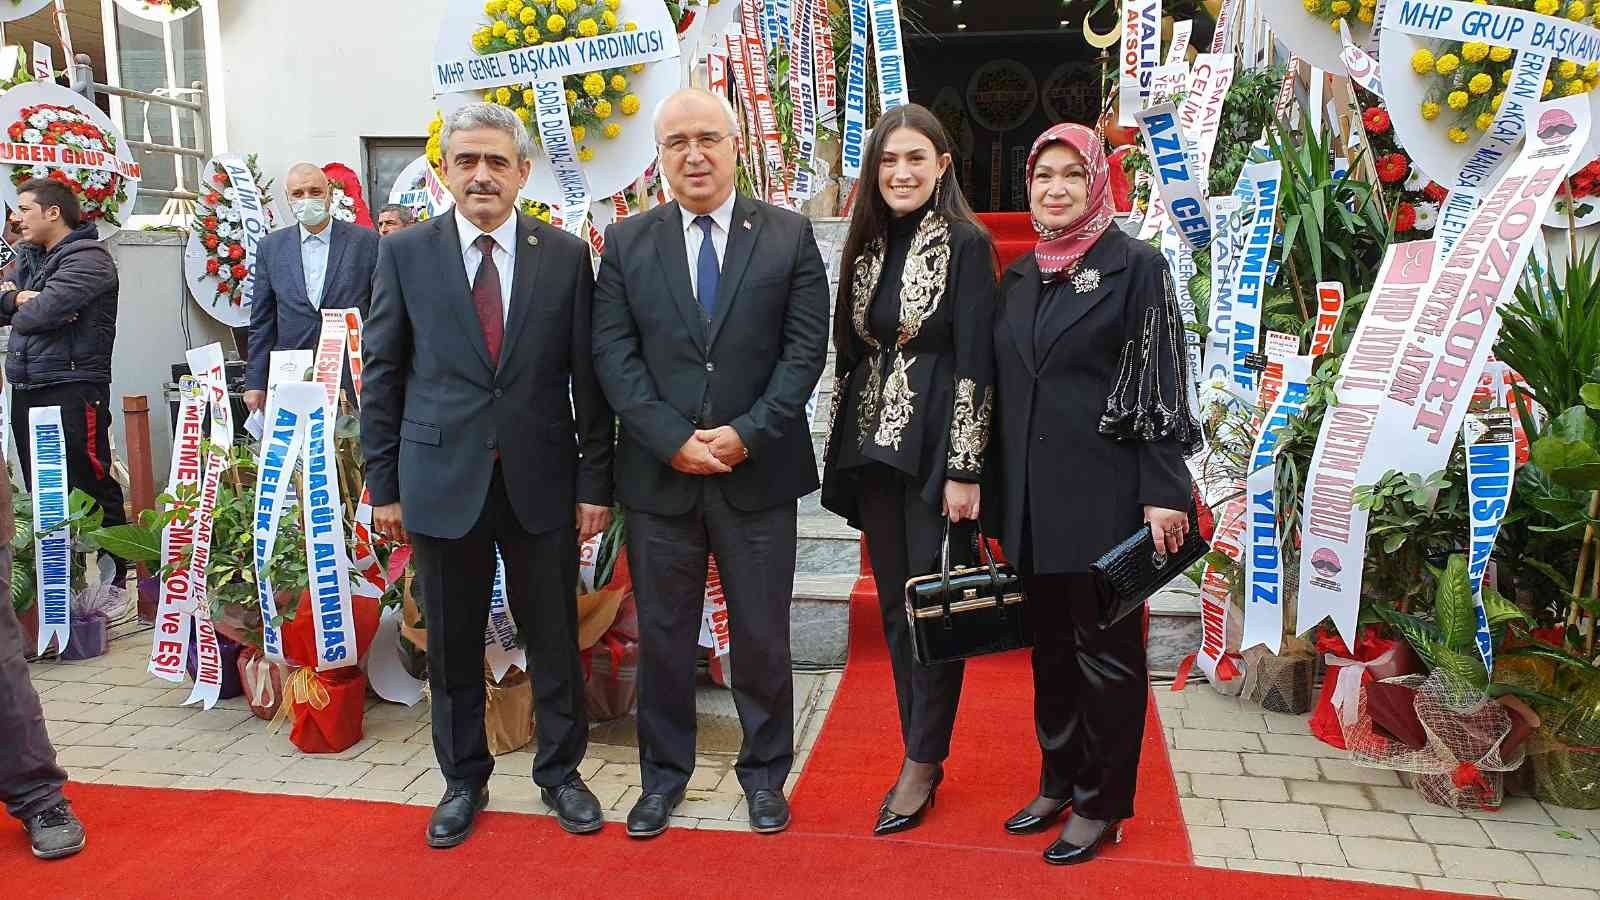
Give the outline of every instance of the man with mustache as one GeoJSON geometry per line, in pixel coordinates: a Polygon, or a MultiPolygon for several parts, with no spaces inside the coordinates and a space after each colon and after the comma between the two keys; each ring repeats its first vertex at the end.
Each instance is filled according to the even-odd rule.
{"type": "Polygon", "coordinates": [[[258,411],[265,406],[270,351],[314,348],[321,332],[321,310],[355,308],[367,313],[379,237],[371,230],[332,218],[330,181],[319,167],[303,161],[291,167],[285,179],[285,191],[298,226],[273,232],[258,242],[249,334],[244,399],[249,410],[258,411]]]}
{"type": "Polygon", "coordinates": [[[426,829],[429,846],[444,848],[463,842],[488,799],[487,783],[494,765],[485,734],[484,637],[498,550],[504,564],[507,604],[527,647],[533,679],[538,743],[532,775],[564,830],[583,834],[602,828],[601,807],[578,775],[588,737],[575,601],[579,542],[603,530],[610,520],[613,417],[593,371],[590,343],[592,271],[587,243],[514,210],[516,198],[531,171],[531,140],[520,120],[505,107],[475,102],[449,116],[441,133],[444,181],[456,201],[454,211],[391,235],[380,243],[367,340],[362,436],[376,529],[393,537],[410,537],[427,624],[433,742],[447,788],[426,829]]]}
{"type": "Polygon", "coordinates": [[[643,794],[627,817],[628,835],[644,839],[664,832],[694,770],[696,653],[709,553],[715,554],[729,611],[732,688],[744,735],[735,771],[746,794],[752,831],[781,832],[790,820],[783,788],[793,762],[793,697],[789,629],[796,551],[797,499],[819,487],[805,406],[824,366],[829,314],[826,273],[808,219],[734,193],[736,120],[727,100],[703,90],[685,89],[666,99],[656,113],[655,129],[661,160],[676,201],[609,227],[594,295],[595,369],[621,421],[617,481],[628,516],[628,551],[640,621],[639,723],[643,794]]]}

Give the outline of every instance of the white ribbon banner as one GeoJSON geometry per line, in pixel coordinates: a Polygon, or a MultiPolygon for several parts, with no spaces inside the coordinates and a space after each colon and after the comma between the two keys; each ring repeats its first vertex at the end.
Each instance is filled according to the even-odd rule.
{"type": "Polygon", "coordinates": [[[1193,19],[1185,19],[1174,23],[1172,31],[1172,37],[1167,49],[1167,53],[1164,61],[1168,64],[1181,64],[1186,62],[1186,53],[1192,35],[1193,19]]]}
{"type": "Polygon", "coordinates": [[[790,197],[787,186],[781,140],[771,96],[766,52],[759,35],[753,9],[748,3],[741,7],[744,48],[742,59],[743,74],[756,112],[756,126],[759,130],[767,166],[767,184],[773,205],[790,207],[790,197]]]}
{"type": "Polygon", "coordinates": [[[6,142],[0,144],[0,164],[13,165],[43,165],[57,167],[73,167],[92,170],[109,171],[131,181],[141,181],[141,169],[138,164],[121,159],[114,154],[101,151],[83,150],[61,145],[47,145],[6,142]]]}
{"type": "Polygon", "coordinates": [[[282,663],[284,659],[274,589],[267,575],[267,567],[273,555],[295,468],[303,452],[306,433],[299,410],[311,402],[320,403],[325,395],[318,385],[306,382],[290,381],[285,383],[269,385],[264,429],[257,460],[258,473],[253,522],[253,544],[257,594],[263,625],[263,655],[272,661],[282,663]],[[291,402],[286,407],[280,401],[287,393],[291,402]],[[295,398],[294,394],[303,394],[307,399],[295,398]]]}
{"type": "Polygon", "coordinates": [[[1470,415],[1463,429],[1466,448],[1466,466],[1469,498],[1470,544],[1468,576],[1475,608],[1475,640],[1487,672],[1492,674],[1494,662],[1492,640],[1483,595],[1483,582],[1501,524],[1506,513],[1514,484],[1515,440],[1511,414],[1503,412],[1470,415]]]}
{"type": "Polygon", "coordinates": [[[1305,407],[1312,364],[1311,356],[1296,355],[1270,361],[1262,378],[1261,396],[1265,412],[1248,464],[1247,490],[1249,517],[1248,552],[1243,560],[1245,573],[1243,650],[1262,643],[1274,656],[1280,651],[1283,626],[1283,570],[1276,489],[1276,455],[1280,442],[1280,430],[1305,407]]]}
{"type": "Polygon", "coordinates": [[[433,69],[433,93],[480,92],[488,89],[516,84],[535,84],[547,80],[559,80],[566,76],[653,62],[677,56],[679,52],[677,36],[669,28],[651,27],[518,48],[491,55],[475,55],[434,61],[433,69]]]}
{"type": "Polygon", "coordinates": [[[1235,195],[1212,198],[1210,204],[1211,224],[1214,237],[1210,249],[1210,270],[1212,295],[1208,308],[1208,332],[1202,360],[1202,378],[1206,381],[1219,380],[1226,382],[1231,381],[1231,344],[1233,307],[1232,274],[1235,257],[1235,234],[1241,203],[1235,195]]]}
{"type": "Polygon", "coordinates": [[[816,156],[817,105],[815,93],[815,74],[816,18],[811,8],[817,0],[794,0],[794,12],[790,23],[789,86],[796,160],[793,179],[793,191],[797,201],[809,199],[819,187],[812,177],[816,156]]]}
{"type": "Polygon", "coordinates": [[[815,82],[819,127],[829,131],[837,131],[838,91],[832,27],[826,0],[813,0],[812,7],[814,19],[813,29],[815,36],[813,68],[818,75],[815,82]]]}
{"type": "Polygon", "coordinates": [[[1350,77],[1356,84],[1377,96],[1381,100],[1384,96],[1378,62],[1372,55],[1362,48],[1354,44],[1348,26],[1341,18],[1339,22],[1342,47],[1340,57],[1350,77]]]}
{"type": "MultiPolygon", "coordinates": [[[[147,670],[154,676],[175,683],[181,683],[185,676],[188,645],[191,633],[191,570],[184,560],[193,538],[195,524],[192,517],[180,516],[163,528],[161,551],[162,567],[171,571],[163,574],[152,642],[151,659],[147,670]]],[[[167,492],[175,495],[198,491],[204,463],[201,457],[202,430],[206,408],[203,384],[191,376],[183,376],[179,381],[180,404],[175,445],[172,451],[167,492]]]]}
{"type": "Polygon", "coordinates": [[[844,126],[841,138],[841,168],[846,177],[859,178],[866,134],[867,83],[866,78],[869,34],[867,0],[849,0],[850,32],[850,48],[848,74],[844,99],[844,126]]]}
{"type": "Polygon", "coordinates": [[[881,112],[908,104],[910,100],[907,81],[899,12],[897,0],[870,0],[870,7],[881,112]]]}
{"type": "Polygon", "coordinates": [[[1135,116],[1145,140],[1157,190],[1161,193],[1163,204],[1178,233],[1191,249],[1202,250],[1211,242],[1212,234],[1205,202],[1203,178],[1191,172],[1189,143],[1180,126],[1176,107],[1168,102],[1141,111],[1135,116]]]}
{"type": "Polygon", "coordinates": [[[490,667],[492,680],[499,684],[513,665],[526,673],[528,666],[525,649],[518,645],[516,625],[510,612],[507,599],[504,561],[497,545],[495,552],[496,567],[484,640],[485,658],[490,667]]]}
{"type": "Polygon", "coordinates": [[[1565,19],[1518,9],[1451,0],[1391,0],[1384,10],[1381,26],[1445,41],[1481,42],[1573,61],[1581,65],[1600,61],[1600,30],[1565,19]]]}
{"type": "Polygon", "coordinates": [[[249,273],[240,283],[243,296],[248,303],[253,296],[253,282],[256,270],[257,246],[270,230],[265,211],[267,204],[245,160],[237,155],[227,155],[215,158],[214,162],[222,167],[228,178],[235,195],[232,208],[240,214],[240,227],[242,234],[239,242],[245,249],[245,264],[249,273]]]}
{"type": "MultiPolygon", "coordinates": [[[[1229,610],[1230,581],[1224,572],[1207,563],[1203,571],[1201,587],[1202,638],[1196,661],[1213,684],[1232,679],[1234,674],[1232,665],[1225,665],[1229,610]]],[[[1243,554],[1242,541],[1245,529],[1245,505],[1242,498],[1235,497],[1224,504],[1216,515],[1212,547],[1235,561],[1240,560],[1243,554]]]]}
{"type": "Polygon", "coordinates": [[[535,121],[541,144],[549,160],[560,194],[558,205],[564,230],[579,237],[583,237],[590,201],[591,191],[587,176],[578,158],[579,148],[572,132],[563,84],[559,77],[548,77],[534,82],[532,89],[535,95],[535,121]]]}
{"type": "Polygon", "coordinates": [[[1135,125],[1134,115],[1143,108],[1149,97],[1155,68],[1159,64],[1160,46],[1161,0],[1123,0],[1123,23],[1119,72],[1119,125],[1127,127],[1135,125]]]}
{"type": "Polygon", "coordinates": [[[314,381],[324,388],[326,405],[329,410],[337,411],[346,351],[348,332],[343,309],[327,309],[321,311],[321,322],[314,369],[314,381]]]}
{"type": "Polygon", "coordinates": [[[1311,345],[1311,354],[1313,358],[1323,355],[1328,349],[1334,336],[1336,327],[1340,319],[1345,301],[1344,287],[1341,282],[1325,281],[1316,284],[1317,311],[1311,345]]]}
{"type": "Polygon", "coordinates": [[[1328,616],[1347,644],[1355,639],[1369,513],[1353,502],[1355,486],[1373,483],[1375,477],[1362,478],[1369,447],[1382,447],[1373,441],[1378,406],[1394,374],[1402,340],[1421,310],[1421,298],[1434,270],[1435,242],[1420,241],[1390,245],[1343,361],[1335,390],[1338,401],[1327,408],[1307,475],[1301,517],[1301,563],[1297,599],[1296,634],[1304,634],[1328,616]]]}
{"type": "Polygon", "coordinates": [[[1190,142],[1189,167],[1199,181],[1203,195],[1210,193],[1207,189],[1210,164],[1219,130],[1223,105],[1234,75],[1234,57],[1230,54],[1208,54],[1198,54],[1191,72],[1186,96],[1180,110],[1179,119],[1190,142]]]}
{"type": "Polygon", "coordinates": [[[209,443],[192,541],[193,549],[189,567],[191,575],[190,596],[196,648],[196,676],[193,690],[184,705],[199,701],[210,710],[220,697],[222,675],[220,647],[210,613],[208,574],[216,501],[223,471],[226,467],[232,446],[232,415],[227,392],[223,353],[219,342],[186,352],[186,359],[190,370],[200,382],[211,416],[209,443]]]}
{"type": "Polygon", "coordinates": [[[322,401],[326,395],[321,391],[311,395],[284,384],[279,391],[280,407],[304,418],[300,427],[306,430],[305,496],[302,505],[306,545],[311,607],[300,613],[313,615],[317,650],[316,667],[319,671],[356,665],[357,654],[338,474],[334,453],[334,417],[322,401]],[[317,402],[308,404],[306,397],[313,396],[317,402]]]}
{"type": "Polygon", "coordinates": [[[33,491],[37,605],[39,609],[39,628],[36,652],[43,655],[53,639],[58,653],[68,647],[71,634],[70,619],[71,593],[71,537],[67,528],[60,527],[68,515],[68,489],[65,441],[59,406],[30,408],[29,419],[33,466],[33,491]]]}
{"type": "Polygon", "coordinates": [[[1230,355],[1230,380],[1235,392],[1251,398],[1257,391],[1257,371],[1246,364],[1246,358],[1257,351],[1265,286],[1269,278],[1268,261],[1272,253],[1281,169],[1279,161],[1246,165],[1252,187],[1254,211],[1242,252],[1235,264],[1233,308],[1230,355]]]}
{"type": "Polygon", "coordinates": [[[716,658],[726,657],[731,645],[726,597],[714,555],[708,559],[707,581],[703,599],[702,622],[698,645],[710,649],[716,658]]]}

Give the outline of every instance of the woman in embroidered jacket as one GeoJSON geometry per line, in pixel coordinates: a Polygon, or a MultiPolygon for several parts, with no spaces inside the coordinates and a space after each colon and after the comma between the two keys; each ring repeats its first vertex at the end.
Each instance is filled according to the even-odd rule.
{"type": "Polygon", "coordinates": [[[1002,277],[1000,309],[994,330],[998,399],[984,513],[1022,577],[1034,639],[1035,725],[1043,757],[1040,793],[1004,825],[1015,834],[1042,832],[1071,808],[1071,818],[1044,858],[1054,864],[1089,861],[1105,841],[1120,839],[1119,822],[1131,816],[1147,700],[1146,662],[1141,616],[1129,616],[1106,631],[1098,628],[1099,591],[1106,590],[1089,565],[1147,522],[1157,543],[1176,553],[1187,531],[1191,484],[1184,457],[1198,447],[1199,427],[1189,408],[1183,331],[1170,274],[1160,253],[1114,227],[1105,154],[1096,132],[1071,124],[1052,127],[1035,142],[1027,162],[1031,214],[1040,237],[1035,249],[1011,265],[1002,277]]]}
{"type": "Polygon", "coordinates": [[[866,533],[894,673],[905,759],[898,781],[881,806],[874,833],[889,834],[919,825],[943,775],[964,671],[961,663],[925,666],[916,662],[904,605],[904,581],[938,567],[946,515],[951,524],[952,565],[971,558],[972,530],[980,510],[979,490],[993,400],[992,367],[996,264],[988,234],[973,215],[954,178],[950,140],[936,117],[924,107],[908,104],[884,114],[867,142],[863,172],[876,174],[876,188],[861,191],[844,246],[833,330],[837,355],[821,503],[866,533]]]}

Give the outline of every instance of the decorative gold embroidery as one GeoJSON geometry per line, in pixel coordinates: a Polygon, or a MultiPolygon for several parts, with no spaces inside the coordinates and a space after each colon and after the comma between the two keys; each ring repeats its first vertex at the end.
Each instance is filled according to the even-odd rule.
{"type": "Polygon", "coordinates": [[[873,296],[881,279],[885,252],[885,242],[879,238],[867,243],[857,260],[852,283],[852,318],[857,333],[868,346],[875,350],[880,349],[880,344],[872,335],[867,318],[873,296]]]}
{"type": "Polygon", "coordinates": [[[846,380],[836,377],[832,386],[828,416],[828,423],[823,452],[824,461],[829,459],[838,423],[838,414],[841,407],[844,394],[848,387],[846,380]]]}
{"type": "Polygon", "coordinates": [[[943,216],[937,213],[928,213],[920,224],[907,254],[902,279],[897,347],[903,347],[915,338],[942,298],[947,281],[951,253],[949,228],[943,216]]]}
{"type": "Polygon", "coordinates": [[[882,394],[883,406],[878,428],[874,437],[875,443],[882,447],[892,447],[897,453],[900,449],[902,432],[914,414],[913,398],[917,395],[910,388],[908,370],[916,361],[915,357],[908,359],[896,352],[893,370],[884,382],[882,394]]]}
{"type": "Polygon", "coordinates": [[[957,383],[951,428],[948,467],[964,473],[981,474],[984,454],[988,442],[993,404],[993,388],[986,386],[981,406],[975,404],[976,383],[970,378],[960,378],[957,383]]]}
{"type": "Polygon", "coordinates": [[[874,353],[869,360],[869,370],[867,380],[858,398],[857,419],[857,449],[864,447],[866,436],[876,420],[882,385],[881,354],[874,353]]]}

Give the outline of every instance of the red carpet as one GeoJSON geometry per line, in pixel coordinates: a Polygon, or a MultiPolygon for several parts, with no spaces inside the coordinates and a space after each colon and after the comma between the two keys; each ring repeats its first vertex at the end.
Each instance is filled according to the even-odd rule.
{"type": "Polygon", "coordinates": [[[849,668],[820,740],[795,793],[793,826],[781,836],[675,829],[651,842],[631,842],[615,824],[596,837],[568,837],[550,817],[488,812],[468,844],[448,852],[427,850],[421,837],[429,809],[385,803],[73,784],[67,792],[91,830],[88,848],[76,857],[47,864],[31,858],[21,829],[0,830],[0,885],[49,898],[244,897],[351,898],[678,896],[793,897],[1134,897],[1227,896],[1229,900],[1451,896],[1351,883],[1191,867],[1172,778],[1153,713],[1141,765],[1138,819],[1128,825],[1126,842],[1090,865],[1056,870],[1037,859],[1050,835],[1011,839],[998,823],[1036,789],[1037,750],[1029,727],[1030,685],[1025,658],[1018,655],[971,664],[955,744],[939,806],[923,827],[892,839],[873,839],[868,831],[876,806],[895,773],[901,754],[889,670],[874,607],[860,603],[853,611],[849,668]]]}

